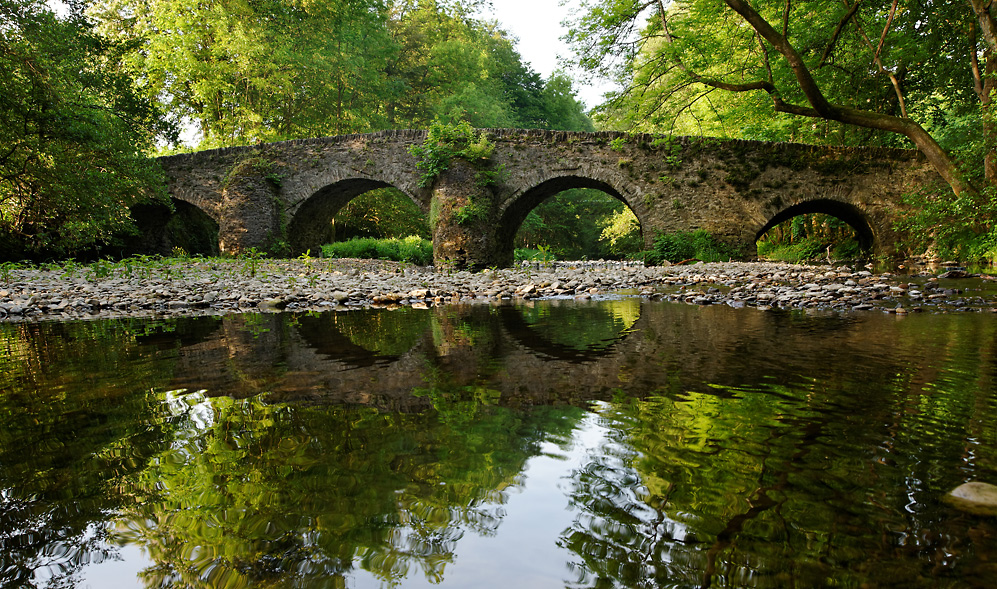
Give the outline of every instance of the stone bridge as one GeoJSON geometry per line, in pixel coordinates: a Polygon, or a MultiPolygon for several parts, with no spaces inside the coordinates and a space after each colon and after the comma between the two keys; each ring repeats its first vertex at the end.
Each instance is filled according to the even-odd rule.
{"type": "Polygon", "coordinates": [[[425,140],[426,130],[400,130],[219,149],[160,158],[174,201],[193,205],[218,224],[218,249],[226,254],[285,241],[295,254],[317,248],[331,239],[331,218],[352,199],[375,188],[394,187],[412,199],[430,218],[436,262],[463,267],[507,266],[513,261],[513,239],[529,212],[547,198],[571,188],[596,188],[625,203],[636,215],[648,247],[658,232],[705,230],[733,247],[745,259],[755,256],[755,241],[775,224],[804,213],[829,213],[853,226],[863,246],[882,256],[896,253],[895,220],[904,213],[901,194],[938,178],[919,152],[876,148],[837,148],[795,144],[627,134],[493,129],[483,130],[496,146],[489,166],[503,171],[493,185],[479,186],[473,166],[457,159],[430,187],[420,186],[416,160],[408,148],[425,140]],[[466,214],[473,202],[476,214],[466,214]]]}

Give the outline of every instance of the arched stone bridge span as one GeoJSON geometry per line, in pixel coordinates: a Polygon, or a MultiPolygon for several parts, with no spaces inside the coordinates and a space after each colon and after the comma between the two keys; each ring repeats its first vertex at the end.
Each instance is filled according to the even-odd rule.
{"type": "Polygon", "coordinates": [[[200,208],[219,224],[219,250],[232,253],[285,240],[296,254],[329,241],[332,216],[353,198],[372,189],[392,186],[409,196],[428,215],[433,229],[435,261],[470,267],[504,266],[513,261],[513,237],[529,212],[546,198],[570,188],[596,188],[626,203],[639,220],[647,246],[658,232],[705,230],[734,247],[745,258],[755,255],[755,240],[776,223],[798,214],[820,212],[836,216],[854,226],[864,245],[878,254],[892,254],[896,248],[895,221],[903,214],[902,193],[938,178],[917,151],[870,148],[836,148],[794,144],[626,134],[494,129],[484,131],[496,145],[491,166],[505,170],[494,184],[482,188],[475,180],[476,171],[466,162],[456,161],[429,187],[420,187],[416,160],[408,148],[425,140],[426,130],[401,130],[220,149],[160,158],[172,197],[200,208]],[[478,213],[471,218],[457,213],[473,202],[478,213]]]}

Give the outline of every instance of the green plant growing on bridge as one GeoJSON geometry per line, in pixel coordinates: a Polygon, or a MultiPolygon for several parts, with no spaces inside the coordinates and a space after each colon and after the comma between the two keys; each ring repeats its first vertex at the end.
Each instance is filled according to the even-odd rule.
{"type": "MultiPolygon", "coordinates": [[[[439,176],[449,168],[454,157],[463,159],[480,171],[487,170],[495,146],[484,133],[475,129],[466,120],[455,124],[436,121],[430,127],[423,144],[411,146],[408,151],[417,158],[416,168],[421,172],[419,186],[430,187],[439,176]]],[[[488,183],[493,183],[498,177],[493,175],[488,183]]]]}

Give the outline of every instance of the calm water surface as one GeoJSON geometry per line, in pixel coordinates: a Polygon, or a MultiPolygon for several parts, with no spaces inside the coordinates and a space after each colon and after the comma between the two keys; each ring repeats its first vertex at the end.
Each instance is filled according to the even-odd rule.
{"type": "Polygon", "coordinates": [[[587,303],[550,301],[521,306],[461,306],[430,309],[370,310],[314,315],[250,315],[174,320],[0,325],[0,586],[7,587],[778,587],[987,587],[997,585],[997,519],[962,514],[939,501],[944,492],[969,479],[997,483],[997,316],[975,314],[890,316],[878,314],[820,315],[677,305],[625,299],[587,303]]]}

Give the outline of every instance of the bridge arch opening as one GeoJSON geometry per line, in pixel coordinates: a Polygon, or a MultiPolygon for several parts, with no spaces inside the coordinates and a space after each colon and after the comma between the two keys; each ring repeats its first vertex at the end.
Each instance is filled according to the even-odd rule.
{"type": "Polygon", "coordinates": [[[826,199],[820,199],[796,204],[785,209],[777,214],[756,233],[755,241],[759,257],[789,261],[802,261],[810,259],[841,259],[858,257],[873,250],[875,236],[870,224],[863,213],[852,204],[826,199]]]}
{"type": "Polygon", "coordinates": [[[125,248],[128,253],[151,255],[157,254],[167,256],[174,254],[178,249],[191,255],[215,256],[219,254],[219,224],[203,210],[193,204],[170,197],[173,211],[165,204],[153,203],[132,206],[131,214],[138,229],[138,235],[126,239],[125,248]]]}
{"type": "MultiPolygon", "coordinates": [[[[288,226],[288,237],[292,253],[299,254],[310,250],[313,255],[322,250],[322,245],[345,242],[362,238],[384,239],[417,237],[420,241],[430,239],[428,215],[414,199],[388,183],[362,178],[344,180],[328,185],[317,191],[298,208],[288,226]]],[[[356,249],[358,254],[364,254],[367,250],[363,248],[340,248],[336,250],[356,249]]],[[[372,254],[366,256],[360,255],[351,257],[377,257],[372,254]]],[[[428,255],[431,261],[431,248],[428,255]]]]}
{"type": "Polygon", "coordinates": [[[535,255],[539,251],[551,254],[560,259],[617,259],[624,258],[643,249],[644,244],[641,223],[625,199],[615,188],[601,181],[579,176],[567,176],[549,180],[524,191],[503,211],[498,230],[498,241],[503,255],[512,260],[516,255],[525,256],[535,255]]]}

